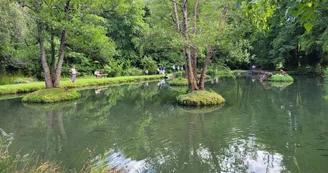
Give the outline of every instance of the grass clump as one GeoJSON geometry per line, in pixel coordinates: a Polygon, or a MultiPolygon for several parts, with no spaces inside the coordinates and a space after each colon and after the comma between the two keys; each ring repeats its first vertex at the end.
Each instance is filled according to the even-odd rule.
{"type": "Polygon", "coordinates": [[[188,86],[188,80],[186,78],[178,77],[180,78],[176,78],[168,81],[167,83],[172,86],[188,86]]]}
{"type": "Polygon", "coordinates": [[[177,98],[178,103],[182,105],[195,106],[204,106],[213,105],[217,105],[221,104],[225,102],[225,99],[220,95],[212,91],[208,91],[202,90],[204,91],[195,91],[187,94],[181,95],[180,94],[177,98]]]}
{"type": "Polygon", "coordinates": [[[285,75],[285,76],[280,74],[276,74],[274,75],[266,80],[269,80],[267,81],[274,82],[292,82],[295,80],[289,75],[285,75]]]}
{"type": "Polygon", "coordinates": [[[22,101],[26,102],[41,103],[51,103],[63,101],[66,101],[80,98],[81,97],[80,93],[75,90],[69,90],[58,88],[53,88],[49,89],[45,89],[39,90],[29,94],[24,97],[23,97],[22,101]]]}

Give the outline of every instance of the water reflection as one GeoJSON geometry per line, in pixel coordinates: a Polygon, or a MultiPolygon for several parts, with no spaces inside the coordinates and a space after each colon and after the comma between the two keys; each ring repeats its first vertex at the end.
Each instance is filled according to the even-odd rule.
{"type": "Polygon", "coordinates": [[[309,78],[297,78],[294,83],[281,90],[278,86],[267,89],[257,80],[253,82],[251,78],[231,79],[221,78],[216,85],[207,84],[206,87],[220,93],[228,102],[222,107],[194,111],[179,107],[175,103],[176,95],[180,92],[174,92],[168,87],[163,87],[162,81],[154,83],[118,86],[102,89],[100,94],[96,94],[94,89],[81,91],[82,98],[72,103],[49,107],[45,110],[29,105],[24,105],[18,100],[6,100],[0,101],[0,125],[6,132],[15,134],[15,139],[11,148],[13,152],[20,150],[24,153],[35,151],[43,152],[47,155],[52,155],[65,164],[68,168],[81,167],[81,162],[88,160],[88,155],[82,152],[87,148],[95,148],[95,154],[103,154],[106,149],[110,151],[104,159],[112,169],[128,172],[248,172],[328,172],[328,139],[328,111],[327,102],[322,99],[323,90],[317,86],[317,81],[309,78]]]}
{"type": "Polygon", "coordinates": [[[67,139],[66,131],[65,130],[63,120],[63,114],[62,110],[52,110],[47,112],[46,113],[46,119],[47,125],[45,137],[45,153],[49,153],[47,150],[49,149],[51,144],[55,144],[55,148],[57,154],[58,153],[63,145],[67,145],[68,142],[67,139]],[[51,140],[54,139],[55,141],[51,140]]]}

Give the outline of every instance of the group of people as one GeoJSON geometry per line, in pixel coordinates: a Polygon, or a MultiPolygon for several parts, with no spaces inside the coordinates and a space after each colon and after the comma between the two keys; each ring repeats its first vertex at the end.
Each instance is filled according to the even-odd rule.
{"type": "MultiPolygon", "coordinates": [[[[72,76],[71,81],[73,83],[75,83],[76,79],[76,76],[78,72],[77,71],[75,67],[76,66],[72,66],[72,68],[68,71],[71,72],[72,76]]],[[[101,78],[104,74],[101,73],[100,70],[95,70],[94,74],[96,77],[97,78],[101,78]]]]}

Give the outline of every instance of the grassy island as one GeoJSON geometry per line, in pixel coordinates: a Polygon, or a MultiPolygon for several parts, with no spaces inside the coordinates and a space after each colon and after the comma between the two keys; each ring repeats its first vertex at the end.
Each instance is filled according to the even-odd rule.
{"type": "Polygon", "coordinates": [[[178,96],[177,99],[178,103],[182,105],[195,106],[204,106],[213,105],[217,105],[221,104],[225,102],[225,99],[220,95],[212,91],[211,92],[202,90],[204,91],[196,91],[186,94],[178,96]]]}
{"type": "Polygon", "coordinates": [[[24,97],[23,97],[22,101],[26,102],[39,103],[51,103],[65,101],[77,99],[81,97],[80,93],[77,91],[73,89],[65,89],[57,88],[53,88],[51,89],[42,89],[29,94],[24,97]]]}
{"type": "Polygon", "coordinates": [[[188,80],[185,78],[179,77],[168,81],[167,83],[172,86],[188,86],[188,80]]]}
{"type": "Polygon", "coordinates": [[[267,81],[274,82],[293,82],[294,80],[290,75],[286,75],[276,74],[271,77],[267,79],[267,81]]]}

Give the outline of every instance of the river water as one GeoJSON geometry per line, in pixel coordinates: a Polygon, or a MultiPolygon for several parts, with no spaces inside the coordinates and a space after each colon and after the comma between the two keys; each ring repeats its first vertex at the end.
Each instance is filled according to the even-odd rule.
{"type": "Polygon", "coordinates": [[[51,158],[63,163],[68,170],[74,168],[81,168],[88,158],[99,158],[97,164],[101,163],[106,166],[124,172],[166,173],[171,172],[185,173],[220,172],[296,172],[313,173],[328,172],[328,102],[323,99],[324,93],[320,79],[302,77],[298,77],[293,84],[286,86],[279,86],[261,83],[257,80],[249,78],[227,79],[222,79],[206,82],[206,88],[218,92],[226,99],[226,103],[223,107],[209,108],[194,110],[178,106],[174,101],[179,89],[173,89],[163,83],[148,83],[91,89],[81,91],[82,98],[76,101],[47,105],[38,105],[24,104],[18,99],[0,100],[0,126],[5,132],[14,134],[14,139],[10,149],[11,153],[20,152],[21,154],[36,153],[42,158],[51,158]]]}

